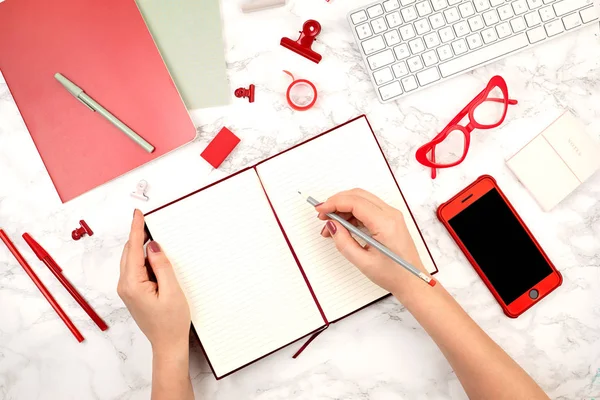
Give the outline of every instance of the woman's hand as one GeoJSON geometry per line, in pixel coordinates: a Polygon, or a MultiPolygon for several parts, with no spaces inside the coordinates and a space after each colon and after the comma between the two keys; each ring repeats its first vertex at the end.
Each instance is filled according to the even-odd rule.
{"type": "Polygon", "coordinates": [[[150,279],[149,273],[144,254],[144,244],[147,239],[144,228],[144,219],[142,214],[139,210],[135,210],[129,239],[124,248],[120,265],[120,276],[117,291],[131,313],[137,324],[150,341],[155,353],[168,353],[174,350],[189,352],[190,311],[184,294],[176,279],[172,266],[157,242],[150,242],[147,247],[148,257],[147,261],[156,277],[156,282],[150,279]]]}
{"type": "Polygon", "coordinates": [[[362,189],[354,189],[338,193],[316,207],[320,219],[328,220],[321,233],[324,237],[332,237],[340,253],[361,270],[372,281],[391,293],[401,292],[407,283],[416,280],[410,273],[377,250],[367,245],[364,249],[350,234],[345,228],[335,221],[329,220],[325,214],[333,212],[337,213],[357,226],[363,226],[367,228],[372,237],[389,248],[414,266],[426,272],[419,257],[414,243],[405,224],[404,217],[400,211],[390,206],[374,195],[362,189]]]}

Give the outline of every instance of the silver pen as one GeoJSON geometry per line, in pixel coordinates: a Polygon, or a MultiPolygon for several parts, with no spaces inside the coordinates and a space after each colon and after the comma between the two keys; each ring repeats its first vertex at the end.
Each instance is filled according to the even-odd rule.
{"type": "Polygon", "coordinates": [[[61,74],[56,72],[55,78],[76,98],[93,111],[97,112],[124,133],[147,152],[152,153],[156,149],[152,145],[117,118],[88,95],[80,88],[61,74]]]}
{"type": "MultiPolygon", "coordinates": [[[[336,221],[346,228],[351,233],[361,238],[371,246],[375,248],[410,272],[424,281],[431,286],[435,286],[436,281],[400,257],[387,247],[359,229],[343,218],[334,213],[327,213],[326,215],[331,219],[336,221]]],[[[320,202],[310,196],[305,200],[313,206],[317,206],[320,202]]],[[[297,192],[302,195],[300,191],[297,192]]]]}

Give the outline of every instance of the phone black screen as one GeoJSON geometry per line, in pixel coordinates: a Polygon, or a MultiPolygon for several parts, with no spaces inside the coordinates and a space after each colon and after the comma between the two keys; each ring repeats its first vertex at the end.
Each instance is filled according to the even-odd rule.
{"type": "Polygon", "coordinates": [[[504,201],[496,189],[492,189],[454,217],[448,221],[451,226],[507,306],[543,279],[552,273],[552,270],[529,236],[504,201]]]}

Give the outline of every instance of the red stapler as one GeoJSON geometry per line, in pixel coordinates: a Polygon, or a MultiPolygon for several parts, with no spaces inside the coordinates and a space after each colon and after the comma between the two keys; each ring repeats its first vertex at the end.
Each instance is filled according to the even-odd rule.
{"type": "Polygon", "coordinates": [[[321,26],[319,22],[315,20],[308,20],[303,24],[303,28],[300,32],[300,37],[295,41],[286,37],[282,38],[280,44],[288,49],[293,51],[302,56],[316,63],[320,63],[322,56],[311,49],[312,43],[316,40],[316,36],[321,32],[321,26]]]}

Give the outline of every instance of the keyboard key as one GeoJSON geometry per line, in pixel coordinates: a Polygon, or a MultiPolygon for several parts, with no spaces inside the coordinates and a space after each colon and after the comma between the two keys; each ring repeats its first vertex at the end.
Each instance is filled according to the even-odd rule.
{"type": "Polygon", "coordinates": [[[403,88],[404,87],[405,92],[411,91],[417,88],[418,86],[415,77],[411,75],[401,80],[403,88]]]}
{"type": "Polygon", "coordinates": [[[460,19],[458,11],[456,7],[454,7],[444,11],[444,15],[446,19],[447,23],[451,24],[459,20],[460,19]]]}
{"type": "Polygon", "coordinates": [[[395,60],[392,50],[388,49],[377,54],[367,57],[368,64],[372,70],[375,70],[388,65],[394,62],[395,60]]]}
{"type": "Polygon", "coordinates": [[[384,12],[382,7],[378,4],[368,8],[367,11],[369,15],[370,18],[375,18],[380,16],[383,15],[384,12]]]}
{"type": "Polygon", "coordinates": [[[438,59],[436,54],[434,50],[429,50],[431,51],[424,52],[422,56],[424,64],[427,67],[438,63],[438,59]]]}
{"type": "Polygon", "coordinates": [[[481,16],[480,15],[476,15],[476,16],[469,19],[468,21],[471,31],[477,31],[484,28],[484,22],[481,16]]]}
{"type": "Polygon", "coordinates": [[[416,4],[416,8],[418,13],[421,17],[431,14],[433,12],[430,4],[429,1],[423,1],[416,4]]]}
{"type": "Polygon", "coordinates": [[[511,27],[513,32],[516,33],[523,31],[526,29],[526,25],[524,20],[522,17],[518,17],[510,21],[511,27]]]}
{"type": "Polygon", "coordinates": [[[541,20],[538,12],[534,11],[525,15],[525,19],[528,27],[532,27],[537,25],[541,23],[541,20]]]}
{"type": "Polygon", "coordinates": [[[387,27],[383,17],[371,21],[371,24],[373,28],[373,32],[376,34],[380,33],[388,29],[387,28],[387,27]]]}
{"type": "Polygon", "coordinates": [[[477,12],[482,12],[489,9],[490,7],[490,5],[489,0],[475,0],[474,4],[477,12]]]}
{"type": "Polygon", "coordinates": [[[400,78],[408,74],[408,69],[405,62],[401,62],[392,66],[392,69],[396,78],[400,78]]]}
{"type": "Polygon", "coordinates": [[[423,68],[423,64],[420,57],[418,56],[414,56],[416,57],[409,58],[407,61],[408,66],[411,72],[414,72],[422,69],[423,68]]]}
{"type": "Polygon", "coordinates": [[[400,25],[402,22],[400,15],[398,11],[396,11],[386,15],[387,22],[390,28],[394,28],[400,25]]]}
{"type": "Polygon", "coordinates": [[[352,22],[355,24],[358,24],[367,21],[367,16],[365,12],[366,11],[360,11],[356,12],[351,15],[352,22]]]}
{"type": "Polygon", "coordinates": [[[401,0],[402,7],[403,6],[405,6],[415,3],[416,0],[401,0]]]}
{"type": "Polygon", "coordinates": [[[527,0],[527,3],[530,9],[534,9],[539,7],[543,5],[543,4],[542,0],[527,0]]]}
{"type": "Polygon", "coordinates": [[[491,10],[482,14],[485,22],[487,26],[490,26],[495,24],[499,22],[499,18],[497,13],[495,10],[491,10]]]}
{"type": "Polygon", "coordinates": [[[440,37],[443,43],[447,43],[455,39],[454,30],[450,27],[446,27],[439,30],[440,37]]]}
{"type": "Polygon", "coordinates": [[[447,0],[432,0],[432,3],[434,11],[440,11],[445,8],[448,7],[448,3],[447,0]]]}
{"type": "Polygon", "coordinates": [[[592,5],[592,7],[579,11],[583,23],[587,23],[597,19],[598,17],[596,10],[592,5]]]}
{"type": "Polygon", "coordinates": [[[393,80],[393,76],[391,70],[388,68],[384,68],[380,70],[373,73],[374,78],[377,84],[380,85],[389,82],[393,80]]]}
{"type": "Polygon", "coordinates": [[[439,45],[440,44],[440,40],[438,34],[435,32],[431,32],[423,37],[424,40],[426,45],[429,49],[433,48],[439,45]]]}
{"type": "Polygon", "coordinates": [[[529,10],[527,4],[524,0],[517,0],[512,3],[513,10],[516,16],[517,15],[521,15],[528,11],[529,10]]]}
{"type": "Polygon", "coordinates": [[[452,47],[456,55],[459,55],[467,52],[468,48],[466,43],[464,39],[460,39],[452,43],[452,47]]]}
{"type": "Polygon", "coordinates": [[[562,18],[562,21],[564,25],[565,29],[569,30],[577,27],[581,25],[582,23],[579,13],[575,13],[573,14],[572,14],[562,18]]]}
{"type": "Polygon", "coordinates": [[[368,55],[384,49],[386,47],[383,39],[381,36],[377,36],[370,39],[366,40],[361,43],[364,51],[365,55],[368,55]]]}
{"type": "Polygon", "coordinates": [[[422,39],[418,36],[417,38],[410,41],[408,43],[411,50],[412,54],[416,54],[425,50],[425,46],[422,39]]]}
{"type": "Polygon", "coordinates": [[[460,57],[455,58],[445,63],[440,64],[439,66],[442,77],[446,77],[472,68],[525,47],[529,45],[526,34],[521,33],[504,40],[497,42],[469,53],[460,57]]]}
{"type": "Polygon", "coordinates": [[[389,1],[385,1],[383,4],[384,7],[386,12],[389,12],[399,8],[399,4],[398,0],[387,0],[389,1]]]}
{"type": "Polygon", "coordinates": [[[445,25],[445,22],[443,17],[441,13],[437,13],[430,16],[429,19],[432,29],[437,29],[445,25]]]}
{"type": "Polygon", "coordinates": [[[543,0],[544,5],[545,4],[548,4],[554,1],[555,0],[543,0]]]}
{"type": "Polygon", "coordinates": [[[482,40],[479,34],[475,32],[475,34],[467,36],[466,40],[468,45],[470,49],[474,49],[482,46],[483,45],[482,40]]]}
{"type": "Polygon", "coordinates": [[[431,67],[433,68],[426,69],[416,74],[416,76],[419,82],[420,86],[424,86],[440,79],[440,76],[437,67],[431,67]]]}
{"type": "Polygon", "coordinates": [[[513,17],[514,13],[512,8],[510,4],[506,4],[506,5],[499,7],[498,8],[498,12],[501,20],[504,21],[513,17]]]}
{"type": "Polygon", "coordinates": [[[407,44],[405,42],[394,48],[394,52],[398,60],[401,60],[410,56],[410,52],[407,44]]]}
{"type": "Polygon", "coordinates": [[[410,6],[401,10],[402,16],[405,22],[410,22],[417,19],[417,14],[414,6],[410,6]]]}
{"type": "Polygon", "coordinates": [[[355,28],[359,39],[365,39],[373,35],[372,31],[369,24],[365,22],[365,24],[360,25],[355,28]]]}
{"type": "Polygon", "coordinates": [[[422,19],[415,22],[414,25],[417,32],[417,34],[422,35],[430,31],[431,30],[428,22],[427,19],[422,19]]]}
{"type": "Polygon", "coordinates": [[[454,28],[456,36],[459,37],[465,36],[470,33],[470,30],[467,22],[463,20],[455,24],[454,23],[454,28]]]}
{"type": "Polygon", "coordinates": [[[475,10],[472,3],[469,1],[465,2],[464,2],[459,5],[459,9],[462,17],[465,18],[470,16],[474,14],[475,10]]]}
{"type": "Polygon", "coordinates": [[[530,43],[535,43],[545,39],[546,37],[545,31],[543,27],[541,26],[540,26],[527,31],[527,36],[529,40],[530,43]]]}
{"type": "Polygon", "coordinates": [[[444,61],[452,57],[453,55],[452,51],[449,45],[443,45],[437,49],[437,51],[440,61],[444,61]]]}
{"type": "Polygon", "coordinates": [[[569,13],[576,10],[593,4],[593,0],[563,0],[557,2],[553,4],[554,10],[557,16],[561,16],[569,13]]]}
{"type": "Polygon", "coordinates": [[[401,27],[399,29],[401,36],[404,41],[408,41],[408,40],[413,38],[417,35],[416,34],[412,25],[408,24],[401,27]]]}
{"type": "Polygon", "coordinates": [[[561,20],[556,20],[545,24],[545,27],[548,37],[554,36],[563,32],[564,32],[564,27],[561,20]]]}
{"type": "Polygon", "coordinates": [[[496,31],[493,27],[485,30],[482,33],[484,43],[487,44],[495,41],[498,39],[496,31]]]}
{"type": "Polygon", "coordinates": [[[401,41],[398,33],[396,29],[389,31],[384,34],[385,40],[387,44],[389,47],[393,46],[397,44],[401,41]]]}
{"type": "Polygon", "coordinates": [[[552,6],[548,6],[539,10],[540,15],[543,22],[546,22],[556,17],[555,16],[552,6]]]}
{"type": "Polygon", "coordinates": [[[379,90],[382,100],[386,101],[402,94],[402,89],[400,83],[401,82],[395,81],[387,85],[383,86],[380,87],[379,90]]]}
{"type": "Polygon", "coordinates": [[[499,38],[504,38],[512,34],[512,31],[510,27],[509,23],[505,22],[496,26],[497,33],[499,38]]]}
{"type": "Polygon", "coordinates": [[[450,6],[458,4],[463,0],[448,0],[449,5],[452,5],[450,6]]]}

